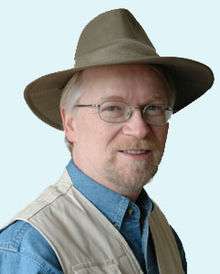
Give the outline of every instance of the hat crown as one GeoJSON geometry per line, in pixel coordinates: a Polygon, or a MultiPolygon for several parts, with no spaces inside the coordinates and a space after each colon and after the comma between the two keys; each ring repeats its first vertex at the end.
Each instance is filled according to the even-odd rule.
{"type": "MultiPolygon", "coordinates": [[[[83,30],[80,36],[77,47],[75,55],[76,67],[78,62],[80,62],[80,58],[86,55],[91,54],[98,50],[105,49],[105,55],[108,54],[108,47],[114,47],[115,56],[118,58],[117,54],[119,55],[123,53],[119,49],[120,45],[127,42],[127,44],[132,43],[132,41],[150,49],[151,54],[156,51],[153,45],[145,32],[141,26],[132,14],[126,9],[116,9],[101,14],[89,22],[83,30]],[[118,48],[113,46],[118,45],[118,48]]],[[[135,51],[137,47],[136,46],[129,49],[135,51]]],[[[100,56],[100,50],[99,53],[100,56]]]]}

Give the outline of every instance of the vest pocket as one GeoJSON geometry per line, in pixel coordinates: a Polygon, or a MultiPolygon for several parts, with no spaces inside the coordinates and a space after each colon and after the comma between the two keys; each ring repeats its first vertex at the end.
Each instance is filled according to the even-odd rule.
{"type": "Polygon", "coordinates": [[[110,260],[103,262],[99,263],[95,262],[88,262],[76,265],[77,266],[72,266],[72,273],[79,274],[120,274],[122,273],[119,268],[117,263],[116,262],[112,260],[110,260]]]}

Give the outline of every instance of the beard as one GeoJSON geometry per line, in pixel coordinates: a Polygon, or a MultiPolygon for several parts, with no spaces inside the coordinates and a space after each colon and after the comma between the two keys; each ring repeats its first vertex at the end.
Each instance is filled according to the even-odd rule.
{"type": "Polygon", "coordinates": [[[117,146],[117,150],[113,148],[112,152],[111,157],[105,162],[103,170],[104,174],[103,174],[107,181],[111,182],[119,192],[125,195],[128,195],[135,192],[136,193],[141,191],[144,185],[150,182],[156,173],[164,152],[164,147],[159,146],[156,142],[143,140],[141,141],[135,142],[121,146],[117,146]],[[151,150],[150,154],[148,155],[147,159],[141,160],[125,159],[119,159],[120,155],[119,150],[127,150],[129,149],[140,149],[151,150]]]}

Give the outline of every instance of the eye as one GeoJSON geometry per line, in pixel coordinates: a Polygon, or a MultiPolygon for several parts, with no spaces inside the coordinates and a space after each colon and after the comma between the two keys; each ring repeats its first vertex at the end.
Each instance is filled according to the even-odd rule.
{"type": "Polygon", "coordinates": [[[161,109],[161,106],[155,105],[150,105],[150,107],[149,105],[147,109],[150,110],[156,110],[161,109]]]}
{"type": "Polygon", "coordinates": [[[104,111],[108,111],[113,112],[120,111],[123,109],[119,106],[113,105],[109,106],[108,106],[101,110],[104,111]]]}
{"type": "Polygon", "coordinates": [[[125,107],[123,104],[115,102],[105,102],[107,103],[103,103],[101,107],[101,111],[104,112],[109,112],[116,113],[123,112],[125,107]]]}
{"type": "Polygon", "coordinates": [[[146,112],[150,115],[160,115],[164,114],[165,108],[164,106],[160,105],[150,105],[146,107],[145,112],[146,112]]]}
{"type": "Polygon", "coordinates": [[[124,103],[118,102],[105,102],[101,105],[100,109],[100,113],[103,119],[106,120],[110,121],[121,118],[122,117],[125,115],[126,105],[124,103]]]}

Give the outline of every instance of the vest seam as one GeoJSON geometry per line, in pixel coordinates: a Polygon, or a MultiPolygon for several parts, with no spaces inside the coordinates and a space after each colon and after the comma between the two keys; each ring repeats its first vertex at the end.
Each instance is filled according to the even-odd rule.
{"type": "Polygon", "coordinates": [[[71,188],[71,186],[69,186],[67,190],[65,192],[61,192],[63,193],[57,195],[52,201],[48,202],[46,202],[46,204],[41,207],[29,217],[26,219],[30,220],[37,214],[41,211],[44,211],[44,209],[51,205],[53,203],[59,198],[62,196],[66,195],[69,191],[71,188]]]}

